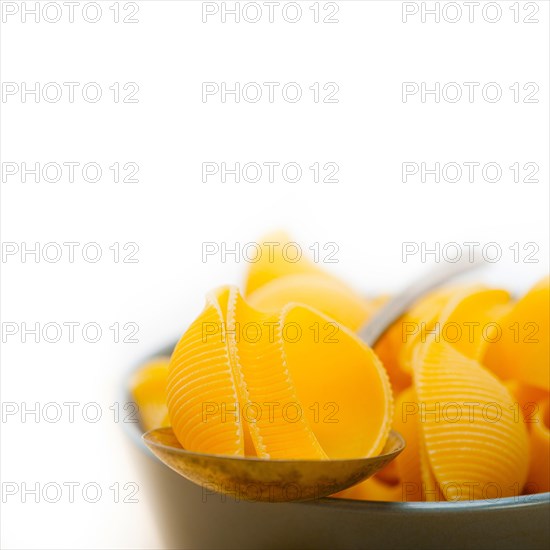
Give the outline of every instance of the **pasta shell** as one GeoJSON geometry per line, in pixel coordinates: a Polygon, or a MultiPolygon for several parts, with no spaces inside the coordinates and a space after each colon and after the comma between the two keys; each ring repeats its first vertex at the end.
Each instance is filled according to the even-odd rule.
{"type": "Polygon", "coordinates": [[[410,387],[402,392],[396,400],[393,426],[395,430],[402,434],[406,442],[406,446],[403,452],[394,460],[401,489],[401,498],[405,501],[418,501],[423,499],[422,487],[421,452],[421,436],[419,423],[420,409],[414,387],[410,387]]]}
{"type": "Polygon", "coordinates": [[[486,347],[483,362],[501,378],[505,380],[516,379],[522,383],[548,390],[550,389],[550,278],[546,277],[537,284],[522,298],[515,305],[508,315],[504,316],[500,323],[501,335],[495,342],[489,342],[486,347]]]}
{"type": "Polygon", "coordinates": [[[267,235],[258,242],[260,253],[256,261],[250,263],[246,279],[244,292],[246,296],[273,280],[287,275],[302,274],[315,274],[333,277],[321,269],[312,261],[302,254],[301,248],[291,238],[288,234],[282,231],[277,231],[267,235]]]}
{"type": "Polygon", "coordinates": [[[140,423],[145,431],[170,425],[165,395],[167,381],[169,357],[158,357],[146,363],[139,369],[130,382],[130,388],[132,396],[139,410],[140,423]]]}
{"type": "Polygon", "coordinates": [[[446,500],[464,500],[515,495],[525,481],[529,462],[527,431],[523,422],[514,417],[513,398],[502,382],[475,360],[469,359],[445,342],[437,342],[434,336],[423,352],[416,357],[414,377],[419,404],[424,413],[420,417],[420,426],[425,457],[426,478],[433,478],[446,500]]]}
{"type": "Polygon", "coordinates": [[[249,303],[260,310],[269,311],[277,311],[287,304],[293,302],[305,304],[314,308],[354,331],[358,330],[368,319],[372,313],[373,308],[369,305],[368,301],[341,282],[333,278],[318,274],[295,274],[281,277],[269,281],[247,297],[249,303]]]}
{"type": "Polygon", "coordinates": [[[545,400],[538,403],[532,424],[530,422],[530,437],[531,459],[527,481],[525,488],[526,492],[535,493],[550,491],[550,404],[547,397],[545,400]]]}
{"type": "Polygon", "coordinates": [[[509,303],[510,297],[509,293],[503,290],[494,290],[481,287],[477,289],[470,289],[453,297],[445,306],[439,319],[440,337],[447,342],[451,344],[466,357],[481,360],[491,329],[510,307],[509,303]]]}
{"type": "Polygon", "coordinates": [[[179,341],[174,350],[170,361],[167,388],[167,402],[173,431],[181,445],[188,450],[209,453],[244,456],[244,436],[242,424],[234,411],[238,410],[239,400],[235,367],[234,362],[231,358],[234,353],[234,345],[226,331],[228,304],[236,299],[231,289],[225,288],[208,295],[206,306],[201,314],[192,324],[179,341]]]}

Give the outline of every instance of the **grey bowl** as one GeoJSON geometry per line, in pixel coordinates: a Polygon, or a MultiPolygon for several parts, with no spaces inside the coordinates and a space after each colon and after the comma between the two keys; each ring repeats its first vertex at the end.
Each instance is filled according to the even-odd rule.
{"type": "MultiPolygon", "coordinates": [[[[132,441],[128,445],[143,474],[140,483],[144,494],[151,502],[166,548],[173,549],[361,549],[448,549],[520,550],[548,549],[550,541],[550,493],[468,502],[405,503],[359,501],[329,498],[303,503],[265,503],[240,501],[207,491],[173,472],[153,456],[141,440],[142,432],[138,424],[124,424],[132,441]]],[[[128,393],[128,378],[124,378],[124,402],[133,401],[128,393]]],[[[154,355],[169,355],[173,346],[168,346],[154,355]]]]}

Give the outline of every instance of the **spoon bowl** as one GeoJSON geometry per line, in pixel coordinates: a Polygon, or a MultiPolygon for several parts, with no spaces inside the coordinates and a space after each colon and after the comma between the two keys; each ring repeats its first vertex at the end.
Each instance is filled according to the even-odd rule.
{"type": "Polygon", "coordinates": [[[208,454],[189,451],[181,447],[171,428],[162,428],[148,431],[142,436],[145,443],[154,454],[164,463],[179,474],[201,486],[204,496],[214,492],[231,495],[237,500],[269,502],[285,502],[315,500],[348,488],[372,476],[385,466],[401,453],[405,446],[402,436],[396,432],[392,431],[381,454],[374,457],[331,460],[275,460],[252,457],[242,457],[208,454]]]}

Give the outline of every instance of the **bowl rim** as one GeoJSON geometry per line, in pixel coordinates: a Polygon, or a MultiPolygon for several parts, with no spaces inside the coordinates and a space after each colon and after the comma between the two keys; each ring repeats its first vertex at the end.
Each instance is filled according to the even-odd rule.
{"type": "MultiPolygon", "coordinates": [[[[366,509],[373,511],[419,513],[451,513],[455,514],[466,513],[478,510],[491,511],[514,509],[528,507],[550,505],[550,492],[520,495],[490,499],[457,501],[453,502],[447,501],[425,502],[377,501],[359,500],[344,498],[325,497],[313,501],[297,502],[288,504],[333,507],[360,511],[366,509]]],[[[174,346],[173,341],[170,345],[165,345],[157,352],[149,355],[126,370],[121,378],[120,388],[121,403],[131,403],[137,408],[130,391],[130,380],[137,370],[147,361],[160,357],[170,356],[174,346]]],[[[152,460],[159,462],[147,447],[142,437],[144,433],[139,422],[121,422],[124,429],[131,442],[152,460]]]]}

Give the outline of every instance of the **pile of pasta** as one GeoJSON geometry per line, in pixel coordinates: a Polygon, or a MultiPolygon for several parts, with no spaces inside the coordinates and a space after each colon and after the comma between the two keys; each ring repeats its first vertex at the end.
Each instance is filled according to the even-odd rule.
{"type": "Polygon", "coordinates": [[[356,334],[387,298],[368,299],[306,257],[291,262],[284,253],[284,244],[292,242],[286,234],[275,234],[263,240],[280,246],[266,246],[258,260],[250,264],[243,293],[229,285],[208,294],[205,308],[180,339],[171,357],[158,358],[142,366],[132,382],[132,392],[139,409],[144,430],[170,425],[182,446],[193,451],[238,456],[255,456],[267,459],[333,459],[373,456],[382,452],[391,428],[403,434],[407,445],[402,454],[374,477],[334,496],[345,498],[396,501],[449,501],[487,499],[550,491],[550,463],[549,404],[550,376],[549,277],[544,278],[516,302],[507,292],[478,285],[461,285],[444,288],[425,296],[387,330],[371,350],[356,334]]]}

